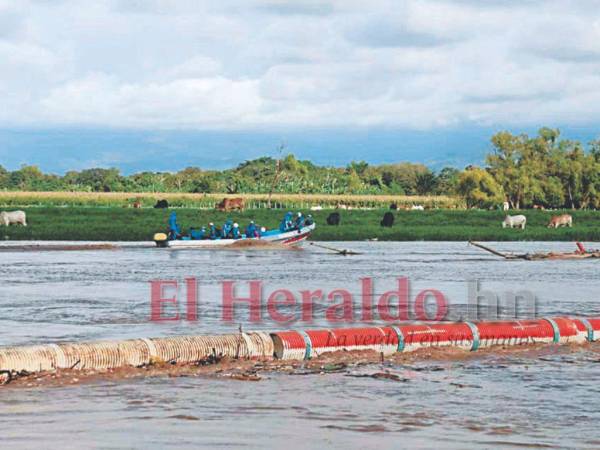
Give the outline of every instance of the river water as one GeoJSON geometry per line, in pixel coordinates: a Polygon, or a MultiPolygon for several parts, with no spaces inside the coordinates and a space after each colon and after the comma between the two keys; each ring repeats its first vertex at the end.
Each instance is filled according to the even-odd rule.
{"type": "MultiPolygon", "coordinates": [[[[163,378],[108,381],[65,388],[0,391],[0,434],[2,442],[14,448],[50,447],[159,448],[169,445],[185,448],[209,447],[288,448],[324,446],[338,448],[361,447],[466,448],[517,447],[600,448],[599,420],[600,366],[597,353],[583,350],[539,359],[518,355],[489,356],[461,362],[427,363],[391,367],[408,382],[352,377],[345,373],[307,376],[268,374],[263,381],[254,383],[197,378],[163,378]]],[[[500,304],[499,317],[515,316],[508,301],[511,291],[535,300],[517,304],[519,317],[564,315],[600,316],[600,282],[598,261],[504,261],[460,242],[356,242],[324,244],[353,250],[361,254],[343,257],[312,246],[296,251],[233,250],[201,251],[157,249],[139,244],[112,251],[2,251],[0,302],[1,345],[175,335],[236,332],[240,323],[246,330],[350,326],[361,323],[361,279],[372,278],[375,303],[384,292],[397,289],[399,277],[408,277],[410,306],[421,291],[436,289],[450,306],[446,319],[465,318],[474,311],[467,308],[469,290],[497,294],[500,304]],[[222,281],[235,280],[237,297],[249,296],[248,281],[262,282],[261,322],[252,323],[243,303],[237,304],[234,322],[223,322],[222,281]],[[150,320],[151,280],[175,280],[181,285],[177,293],[180,309],[166,308],[162,313],[167,318],[180,311],[181,320],[156,323],[150,320]],[[344,322],[330,323],[325,313],[337,300],[326,297],[337,289],[347,289],[354,299],[354,314],[344,322]],[[288,289],[299,303],[279,310],[300,320],[288,323],[274,321],[265,303],[270,294],[279,289],[288,289]],[[186,278],[196,278],[199,289],[197,322],[185,321],[186,278]],[[311,323],[301,321],[300,292],[322,290],[324,298],[315,302],[311,323]]],[[[501,251],[573,251],[573,243],[489,243],[501,251]]],[[[478,308],[478,318],[495,318],[495,311],[484,304],[478,308]]],[[[435,302],[427,301],[427,314],[436,315],[435,302]]],[[[371,373],[377,366],[358,369],[371,373]]]]}

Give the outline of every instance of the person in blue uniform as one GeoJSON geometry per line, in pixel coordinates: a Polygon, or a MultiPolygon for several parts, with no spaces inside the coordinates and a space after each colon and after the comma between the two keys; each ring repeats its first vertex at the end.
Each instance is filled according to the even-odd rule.
{"type": "Polygon", "coordinates": [[[242,237],[240,232],[238,223],[234,223],[232,228],[231,231],[231,237],[234,239],[239,239],[242,237]]]}
{"type": "Polygon", "coordinates": [[[249,225],[246,227],[245,234],[247,238],[254,238],[258,237],[258,231],[254,221],[250,221],[249,225]]]}
{"type": "Polygon", "coordinates": [[[191,239],[194,240],[200,240],[204,238],[206,231],[205,227],[203,227],[199,230],[197,229],[192,227],[189,234],[191,239]]]}
{"type": "Polygon", "coordinates": [[[233,223],[231,219],[228,219],[224,224],[222,228],[222,237],[225,238],[231,238],[232,229],[233,227],[233,223]]]}
{"type": "Polygon", "coordinates": [[[218,238],[218,232],[213,222],[209,223],[208,235],[209,239],[211,239],[213,240],[218,238]]]}
{"type": "Polygon", "coordinates": [[[281,223],[280,224],[280,231],[284,232],[290,230],[293,225],[293,213],[291,212],[287,212],[284,217],[281,223]]]}
{"type": "Polygon", "coordinates": [[[297,215],[295,222],[295,228],[299,230],[304,226],[305,221],[304,217],[301,212],[298,212],[297,215]]]}
{"type": "Polygon", "coordinates": [[[177,222],[176,212],[172,211],[170,215],[169,220],[169,238],[170,240],[174,240],[178,238],[180,236],[181,232],[177,222]]]}

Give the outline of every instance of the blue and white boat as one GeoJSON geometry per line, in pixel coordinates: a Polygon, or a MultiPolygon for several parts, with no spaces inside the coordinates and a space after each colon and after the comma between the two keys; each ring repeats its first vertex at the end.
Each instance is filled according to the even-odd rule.
{"type": "MultiPolygon", "coordinates": [[[[158,247],[167,248],[217,248],[226,246],[245,241],[258,241],[283,245],[287,246],[298,245],[307,239],[315,229],[317,225],[313,222],[300,228],[294,228],[285,230],[275,229],[260,232],[260,237],[248,237],[242,233],[238,239],[220,237],[215,239],[206,238],[196,239],[189,235],[181,235],[177,232],[163,233],[155,233],[154,240],[158,247]]],[[[173,219],[170,228],[178,230],[176,223],[173,219]]]]}

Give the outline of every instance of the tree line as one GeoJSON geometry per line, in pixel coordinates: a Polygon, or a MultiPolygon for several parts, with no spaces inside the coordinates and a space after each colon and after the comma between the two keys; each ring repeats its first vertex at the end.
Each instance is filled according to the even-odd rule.
{"type": "Polygon", "coordinates": [[[196,167],[189,167],[177,172],[141,172],[123,176],[117,168],[93,168],[80,171],[70,171],[62,175],[44,173],[36,166],[25,166],[10,172],[0,165],[0,189],[9,190],[40,191],[135,192],[241,193],[267,193],[271,191],[279,193],[334,194],[461,195],[469,207],[485,208],[496,207],[507,201],[516,209],[537,206],[549,208],[600,208],[600,141],[594,141],[585,146],[579,142],[560,138],[559,130],[542,127],[534,138],[524,134],[517,135],[501,131],[491,138],[492,150],[487,156],[483,167],[469,166],[461,170],[449,166],[435,172],[424,165],[406,162],[375,165],[362,161],[353,161],[345,167],[319,166],[290,154],[279,160],[269,157],[246,161],[231,169],[221,170],[206,170],[196,167]]]}
{"type": "Polygon", "coordinates": [[[270,156],[244,162],[234,168],[220,171],[189,167],[177,172],[141,172],[126,176],[115,168],[93,168],[80,171],[69,171],[62,176],[44,173],[36,166],[24,166],[14,171],[8,171],[0,165],[0,189],[11,190],[38,191],[132,192],[174,192],[197,193],[268,193],[271,189],[277,193],[336,194],[375,194],[436,195],[455,193],[460,171],[449,167],[436,173],[423,165],[404,162],[395,164],[371,165],[363,161],[350,163],[346,168],[318,166],[307,160],[299,160],[290,154],[278,161],[270,156]]]}

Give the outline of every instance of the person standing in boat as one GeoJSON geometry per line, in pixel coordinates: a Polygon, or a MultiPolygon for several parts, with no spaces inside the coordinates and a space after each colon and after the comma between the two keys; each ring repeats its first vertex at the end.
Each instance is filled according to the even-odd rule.
{"type": "Polygon", "coordinates": [[[280,224],[280,231],[284,232],[287,231],[292,228],[293,224],[293,213],[291,212],[287,212],[284,217],[284,218],[280,224]]]}
{"type": "Polygon", "coordinates": [[[181,236],[181,232],[178,224],[177,223],[177,217],[176,212],[172,211],[170,215],[169,220],[169,238],[170,240],[174,240],[180,237],[181,236]]]}
{"type": "Polygon", "coordinates": [[[213,240],[218,238],[218,233],[214,223],[210,222],[209,225],[209,233],[208,235],[209,239],[213,240]]]}
{"type": "Polygon", "coordinates": [[[250,221],[249,225],[246,227],[245,234],[247,238],[255,238],[259,237],[257,228],[254,222],[255,221],[250,221]]]}
{"type": "Polygon", "coordinates": [[[232,228],[231,231],[231,237],[234,239],[239,239],[242,237],[240,232],[238,223],[234,223],[232,228]]]}
{"type": "Polygon", "coordinates": [[[222,237],[226,239],[232,237],[232,233],[233,223],[231,219],[228,219],[224,224],[222,228],[222,237]]]}
{"type": "Polygon", "coordinates": [[[304,228],[305,220],[305,219],[301,212],[298,212],[297,215],[295,222],[295,229],[296,227],[299,231],[303,226],[304,228]]]}

